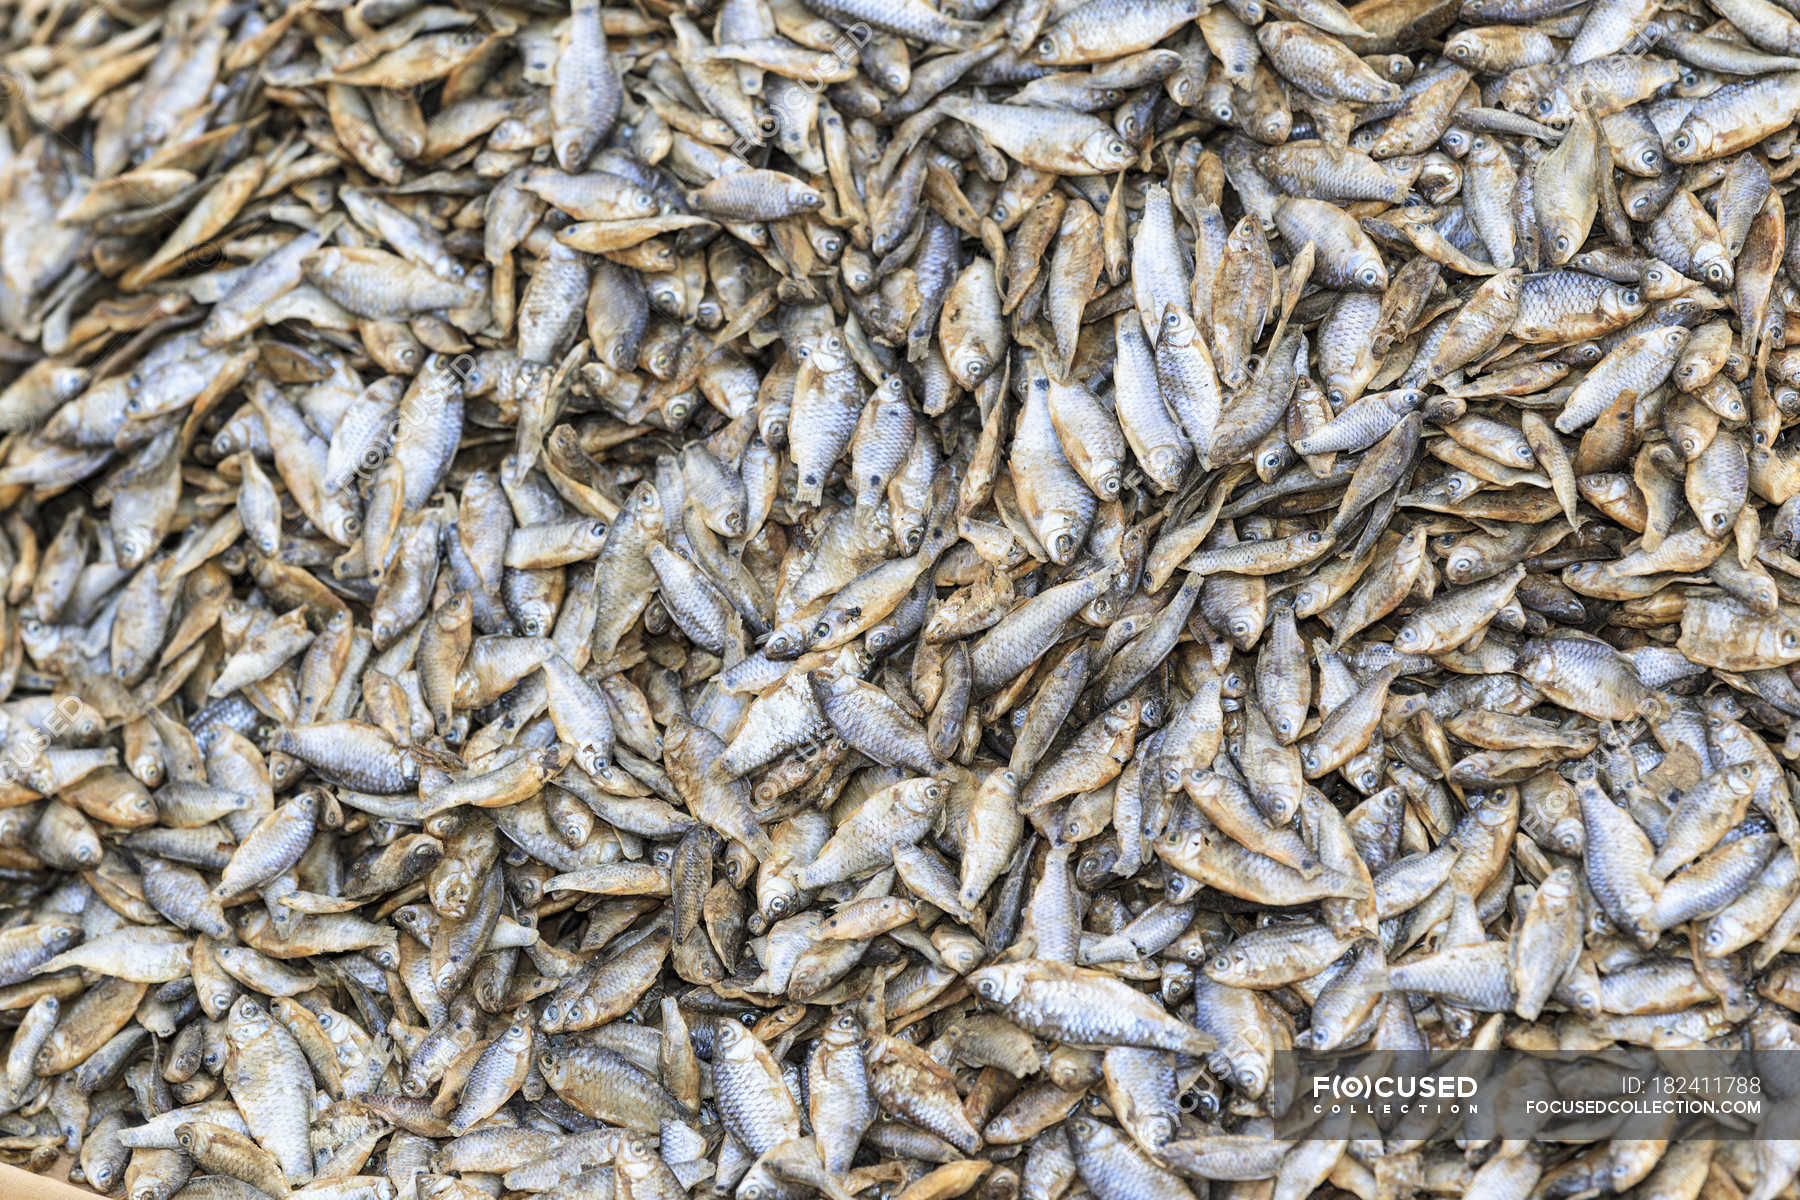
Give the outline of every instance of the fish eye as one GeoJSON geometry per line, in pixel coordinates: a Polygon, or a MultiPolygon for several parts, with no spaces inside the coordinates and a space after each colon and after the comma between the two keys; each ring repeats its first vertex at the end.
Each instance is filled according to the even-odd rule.
{"type": "Polygon", "coordinates": [[[1115,156],[1124,157],[1128,152],[1128,148],[1123,141],[1114,139],[1109,146],[1109,151],[1115,156]]]}
{"type": "Polygon", "coordinates": [[[1537,111],[1544,114],[1548,114],[1554,112],[1554,104],[1552,100],[1546,97],[1539,100],[1536,105],[1537,111]]]}
{"type": "Polygon", "coordinates": [[[1050,37],[1045,37],[1039,41],[1037,49],[1039,54],[1047,56],[1056,52],[1056,44],[1054,39],[1050,37]]]}
{"type": "Polygon", "coordinates": [[[1375,286],[1379,279],[1379,275],[1375,268],[1371,267],[1366,267],[1359,274],[1359,278],[1364,285],[1371,287],[1375,286]]]}
{"type": "Polygon", "coordinates": [[[1630,305],[1637,305],[1640,301],[1640,297],[1639,293],[1636,289],[1628,288],[1622,292],[1622,298],[1625,304],[1630,305]]]}

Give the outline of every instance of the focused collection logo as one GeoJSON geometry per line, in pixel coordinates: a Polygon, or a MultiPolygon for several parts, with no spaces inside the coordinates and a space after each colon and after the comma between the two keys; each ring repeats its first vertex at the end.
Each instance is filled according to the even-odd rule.
{"type": "Polygon", "coordinates": [[[1321,1074],[1310,1080],[1313,1116],[1376,1115],[1394,1111],[1391,1101],[1403,1101],[1408,1110],[1475,1116],[1480,1107],[1472,1101],[1479,1087],[1479,1079],[1468,1075],[1401,1075],[1321,1074]],[[1435,1110],[1428,1102],[1436,1102],[1435,1110]]]}

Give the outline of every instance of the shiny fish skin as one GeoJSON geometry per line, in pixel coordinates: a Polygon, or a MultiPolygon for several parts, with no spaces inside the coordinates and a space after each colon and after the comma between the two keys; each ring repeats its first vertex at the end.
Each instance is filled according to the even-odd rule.
{"type": "Polygon", "coordinates": [[[1790,348],[1800,256],[1789,243],[1800,20],[1769,0],[1365,0],[951,0],[726,0],[717,6],[173,3],[164,6],[9,4],[0,29],[0,910],[0,1157],[136,1200],[807,1199],[1141,1200],[1346,1195],[1783,1195],[1800,1164],[1784,1139],[1500,1137],[1477,1122],[1385,1120],[1291,1141],[1282,1121],[1304,1097],[1294,1055],[1526,1050],[1519,1087],[1575,1089],[1534,1051],[1791,1045],[1800,832],[1789,762],[1800,753],[1800,352],[1790,348]]]}
{"type": "Polygon", "coordinates": [[[1024,962],[980,969],[973,983],[982,997],[998,1005],[1030,1031],[1087,1044],[1119,1044],[1203,1052],[1211,1048],[1212,1039],[1196,1029],[1180,1024],[1143,997],[1130,1001],[1118,982],[1105,975],[1051,962],[1024,962]]]}

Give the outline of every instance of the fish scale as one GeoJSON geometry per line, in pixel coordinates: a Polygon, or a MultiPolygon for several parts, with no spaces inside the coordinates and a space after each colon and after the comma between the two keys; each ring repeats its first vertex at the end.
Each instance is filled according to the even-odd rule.
{"type": "Polygon", "coordinates": [[[529,1197],[850,1196],[904,1185],[905,1200],[1181,1199],[1215,1190],[1692,1194],[1718,1157],[1766,1200],[1797,1176],[1779,1138],[1754,1142],[1754,1172],[1712,1137],[1533,1142],[1443,1119],[1291,1141],[1292,1055],[1729,1040],[1762,1055],[1792,1045],[1800,825],[1785,763],[1800,746],[1798,355],[1787,192],[1800,20],[1768,0],[1659,11],[1639,0],[1290,0],[1022,0],[729,0],[716,15],[580,1],[517,14],[371,0],[324,22],[294,6],[178,1],[162,10],[12,5],[0,19],[13,102],[0,150],[0,748],[1,1033],[0,1155],[133,1200],[236,1200],[253,1190],[347,1200],[467,1200],[497,1185],[529,1197]]]}

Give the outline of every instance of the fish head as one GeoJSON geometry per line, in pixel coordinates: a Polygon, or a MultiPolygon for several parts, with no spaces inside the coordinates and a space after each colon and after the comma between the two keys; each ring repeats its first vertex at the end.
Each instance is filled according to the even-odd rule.
{"type": "Polygon", "coordinates": [[[1482,34],[1478,32],[1465,30],[1457,33],[1445,41],[1443,51],[1446,57],[1461,66],[1473,68],[1481,63],[1480,47],[1482,34]]]}
{"type": "Polygon", "coordinates": [[[1403,653],[1418,653],[1420,648],[1425,644],[1425,632],[1422,624],[1415,619],[1409,619],[1393,637],[1393,648],[1403,653]]]}
{"type": "Polygon", "coordinates": [[[1170,302],[1165,305],[1158,330],[1158,343],[1180,348],[1191,346],[1199,332],[1193,318],[1176,303],[1170,302]]]}
{"type": "Polygon", "coordinates": [[[1688,119],[1667,142],[1668,157],[1678,165],[1702,161],[1716,138],[1706,118],[1696,116],[1688,119]]]}
{"type": "Polygon", "coordinates": [[[1360,260],[1353,264],[1350,273],[1350,277],[1356,287],[1372,292],[1381,291],[1388,287],[1389,277],[1386,268],[1378,257],[1363,256],[1360,260]]]}
{"type": "Polygon", "coordinates": [[[1661,175],[1666,169],[1667,162],[1662,144],[1656,139],[1645,137],[1634,140],[1626,146],[1624,152],[1626,160],[1647,176],[1661,175]]]}
{"type": "Polygon", "coordinates": [[[1060,65],[1069,61],[1069,56],[1076,51],[1074,30],[1060,25],[1043,33],[1032,47],[1032,57],[1038,63],[1048,65],[1060,65]]]}
{"type": "Polygon", "coordinates": [[[718,1019],[715,1023],[715,1036],[714,1053],[715,1059],[743,1061],[753,1056],[755,1039],[752,1033],[741,1022],[727,1017],[718,1019]]]}
{"type": "Polygon", "coordinates": [[[905,812],[916,818],[925,818],[936,812],[943,802],[947,793],[946,785],[937,779],[915,781],[902,802],[905,812]]]}
{"type": "MultiPolygon", "coordinates": [[[[259,1002],[249,995],[239,997],[232,1007],[227,1024],[227,1036],[235,1044],[240,1045],[266,1031],[270,1025],[270,1016],[259,1002]]],[[[227,957],[227,952],[237,948],[231,947],[215,947],[214,954],[223,959],[227,957]]]]}
{"type": "Polygon", "coordinates": [[[1600,298],[1599,310],[1611,321],[1627,321],[1641,315],[1648,308],[1644,299],[1637,287],[1622,285],[1615,285],[1604,290],[1600,298]]]}
{"type": "Polygon", "coordinates": [[[1079,152],[1082,159],[1100,173],[1122,170],[1130,165],[1136,159],[1129,146],[1117,132],[1109,128],[1096,130],[1084,139],[1079,152]]]}
{"type": "Polygon", "coordinates": [[[991,1004],[1002,1005],[1015,1000],[1024,986],[1025,978],[1021,963],[994,964],[978,969],[969,975],[970,982],[981,999],[991,1004]]]}
{"type": "Polygon", "coordinates": [[[1725,947],[1742,942],[1749,931],[1737,916],[1728,909],[1707,920],[1702,942],[1715,957],[1723,955],[1725,947]]]}

